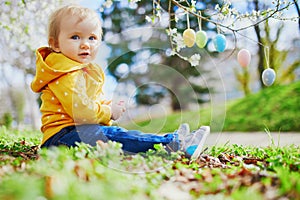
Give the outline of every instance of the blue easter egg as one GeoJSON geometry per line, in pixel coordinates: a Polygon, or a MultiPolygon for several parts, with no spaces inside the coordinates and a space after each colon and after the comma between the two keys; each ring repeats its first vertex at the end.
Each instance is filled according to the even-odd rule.
{"type": "Polygon", "coordinates": [[[276,78],[276,74],[274,70],[270,68],[266,69],[265,69],[262,74],[262,80],[264,84],[264,85],[269,86],[273,84],[276,78]]]}
{"type": "Polygon", "coordinates": [[[213,41],[213,45],[214,43],[215,49],[219,52],[223,52],[226,48],[226,39],[224,35],[222,34],[218,34],[214,37],[213,41]]]}

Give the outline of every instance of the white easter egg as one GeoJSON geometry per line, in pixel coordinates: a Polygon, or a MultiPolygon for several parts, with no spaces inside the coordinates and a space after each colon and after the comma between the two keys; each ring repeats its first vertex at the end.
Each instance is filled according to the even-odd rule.
{"type": "Polygon", "coordinates": [[[274,70],[270,68],[266,69],[265,69],[262,74],[262,80],[264,84],[264,85],[269,86],[273,84],[276,78],[276,74],[274,70]]]}

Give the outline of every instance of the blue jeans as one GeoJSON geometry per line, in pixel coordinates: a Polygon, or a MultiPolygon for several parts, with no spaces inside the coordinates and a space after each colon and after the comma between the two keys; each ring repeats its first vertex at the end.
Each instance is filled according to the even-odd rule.
{"type": "Polygon", "coordinates": [[[46,147],[64,145],[69,147],[76,146],[76,142],[81,142],[89,144],[92,146],[96,146],[96,141],[101,140],[106,143],[109,140],[118,142],[122,144],[122,148],[124,151],[132,153],[145,152],[150,149],[153,149],[154,144],[160,144],[166,145],[168,151],[177,151],[179,148],[179,144],[177,132],[163,135],[146,134],[136,130],[127,130],[123,128],[116,126],[103,126],[96,124],[84,124],[86,125],[71,126],[64,128],[46,141],[41,147],[46,147]]]}

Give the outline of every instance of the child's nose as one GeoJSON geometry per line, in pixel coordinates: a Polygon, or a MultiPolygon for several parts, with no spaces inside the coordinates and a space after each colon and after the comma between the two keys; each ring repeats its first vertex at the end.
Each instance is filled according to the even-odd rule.
{"type": "Polygon", "coordinates": [[[82,42],[80,47],[83,49],[87,49],[91,46],[90,45],[87,41],[84,41],[82,42]]]}

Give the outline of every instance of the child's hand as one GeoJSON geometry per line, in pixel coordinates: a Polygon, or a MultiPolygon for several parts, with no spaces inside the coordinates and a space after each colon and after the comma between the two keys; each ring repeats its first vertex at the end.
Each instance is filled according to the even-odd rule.
{"type": "Polygon", "coordinates": [[[117,103],[112,103],[111,108],[112,116],[111,114],[111,119],[115,120],[119,119],[126,110],[124,105],[124,101],[120,101],[117,103]]]}

